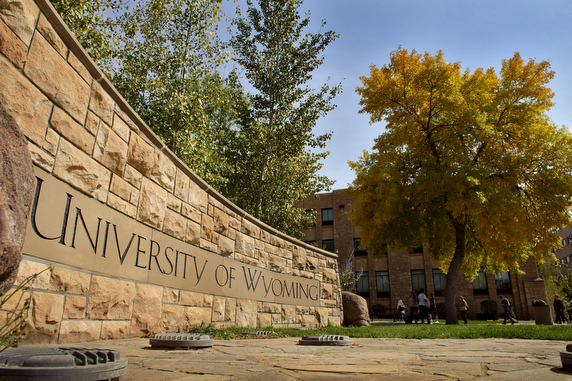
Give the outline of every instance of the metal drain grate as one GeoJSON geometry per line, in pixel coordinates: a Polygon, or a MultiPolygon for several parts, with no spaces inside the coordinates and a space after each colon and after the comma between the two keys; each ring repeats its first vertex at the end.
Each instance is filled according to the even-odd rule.
{"type": "Polygon", "coordinates": [[[346,346],[351,344],[353,342],[349,336],[333,335],[307,335],[303,336],[299,342],[300,345],[310,345],[333,346],[346,346]]]}
{"type": "Polygon", "coordinates": [[[245,336],[252,336],[263,337],[267,337],[270,335],[277,335],[275,332],[271,331],[253,331],[251,332],[245,332],[240,335],[245,336]]]}
{"type": "Polygon", "coordinates": [[[165,348],[188,349],[211,348],[215,341],[208,335],[195,334],[177,333],[164,333],[162,334],[156,334],[153,339],[150,339],[150,343],[153,348],[165,348]]]}
{"type": "Polygon", "coordinates": [[[122,359],[118,351],[98,349],[72,348],[9,348],[0,353],[0,379],[10,381],[20,380],[24,381],[33,380],[51,381],[72,380],[91,381],[108,380],[119,380],[127,371],[127,359],[122,359]]]}

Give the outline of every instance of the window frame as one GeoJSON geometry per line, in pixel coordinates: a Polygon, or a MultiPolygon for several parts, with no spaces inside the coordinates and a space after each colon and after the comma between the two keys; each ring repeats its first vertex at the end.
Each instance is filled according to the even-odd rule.
{"type": "MultiPolygon", "coordinates": [[[[361,296],[365,298],[369,298],[370,297],[369,276],[368,272],[364,271],[361,276],[356,282],[356,294],[361,296]],[[360,290],[360,286],[361,286],[366,290],[360,290]]],[[[357,274],[359,272],[356,272],[356,276],[357,274]]]]}
{"type": "Polygon", "coordinates": [[[332,226],[334,225],[333,208],[324,208],[322,209],[321,210],[321,222],[322,226],[332,226]],[[330,217],[329,214],[331,214],[331,218],[332,219],[324,219],[324,217],[325,217],[330,217]],[[327,215],[325,216],[325,212],[327,215]]]}
{"type": "Polygon", "coordinates": [[[375,273],[376,285],[376,289],[377,297],[390,297],[391,295],[390,284],[389,271],[376,271],[375,273]],[[385,279],[382,282],[382,286],[386,284],[387,286],[387,290],[382,290],[386,287],[381,287],[382,289],[380,292],[380,284],[379,280],[381,279],[385,279]]]}

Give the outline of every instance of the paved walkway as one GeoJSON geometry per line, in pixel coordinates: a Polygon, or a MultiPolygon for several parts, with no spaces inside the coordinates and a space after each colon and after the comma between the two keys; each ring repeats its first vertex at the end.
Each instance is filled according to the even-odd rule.
{"type": "Polygon", "coordinates": [[[271,381],[316,380],[404,380],[408,381],[445,380],[526,380],[536,381],[553,380],[572,380],[572,373],[563,372],[559,351],[565,349],[567,341],[535,341],[515,339],[352,339],[353,345],[344,347],[331,347],[298,345],[299,338],[216,340],[212,348],[193,350],[159,350],[150,348],[148,339],[138,338],[81,343],[72,345],[87,348],[115,349],[129,359],[128,372],[120,381],[197,380],[258,380],[271,381]]]}

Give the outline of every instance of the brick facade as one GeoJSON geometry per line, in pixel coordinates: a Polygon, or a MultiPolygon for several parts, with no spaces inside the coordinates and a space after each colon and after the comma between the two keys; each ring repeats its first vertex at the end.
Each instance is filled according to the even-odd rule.
{"type": "MultiPolygon", "coordinates": [[[[424,246],[409,254],[405,249],[389,248],[387,255],[381,260],[373,258],[372,253],[357,255],[354,264],[354,270],[362,269],[368,273],[369,293],[364,295],[370,307],[376,304],[382,304],[389,308],[396,308],[399,299],[403,300],[409,308],[409,296],[412,289],[412,270],[422,270],[425,276],[425,286],[427,294],[435,292],[433,270],[439,270],[439,264],[433,262],[428,253],[428,247],[424,246]],[[376,272],[386,271],[389,273],[390,295],[377,295],[376,272]]],[[[509,273],[510,287],[497,292],[494,274],[485,274],[486,288],[476,292],[471,282],[463,276],[459,277],[456,289],[457,297],[464,296],[469,305],[469,319],[475,319],[482,315],[481,302],[485,300],[497,301],[500,292],[514,303],[515,311],[518,319],[533,319],[532,304],[532,297],[546,299],[545,281],[540,279],[535,258],[531,257],[519,267],[526,273],[522,275],[509,273]]],[[[304,231],[302,240],[322,247],[324,240],[334,240],[334,250],[338,252],[340,265],[347,259],[348,252],[353,247],[355,238],[359,238],[359,228],[352,225],[349,219],[349,211],[352,200],[343,194],[343,190],[336,190],[330,193],[320,194],[297,203],[298,207],[316,211],[316,226],[304,231]],[[333,208],[333,224],[323,226],[321,219],[321,209],[333,208]]],[[[436,296],[437,303],[444,303],[444,294],[436,296]]]]}

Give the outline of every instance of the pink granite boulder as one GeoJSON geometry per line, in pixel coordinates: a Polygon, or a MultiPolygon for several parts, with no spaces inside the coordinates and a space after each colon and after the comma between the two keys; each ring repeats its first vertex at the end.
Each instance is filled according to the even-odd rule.
{"type": "Polygon", "coordinates": [[[11,117],[0,102],[0,295],[4,295],[13,285],[17,274],[20,261],[22,256],[21,251],[24,241],[28,215],[33,199],[35,179],[31,158],[28,148],[28,142],[12,116],[11,117]]]}
{"type": "Polygon", "coordinates": [[[369,315],[368,308],[366,300],[362,297],[356,294],[346,291],[342,291],[342,297],[344,320],[344,325],[354,326],[359,327],[365,326],[369,326],[369,315]]]}

